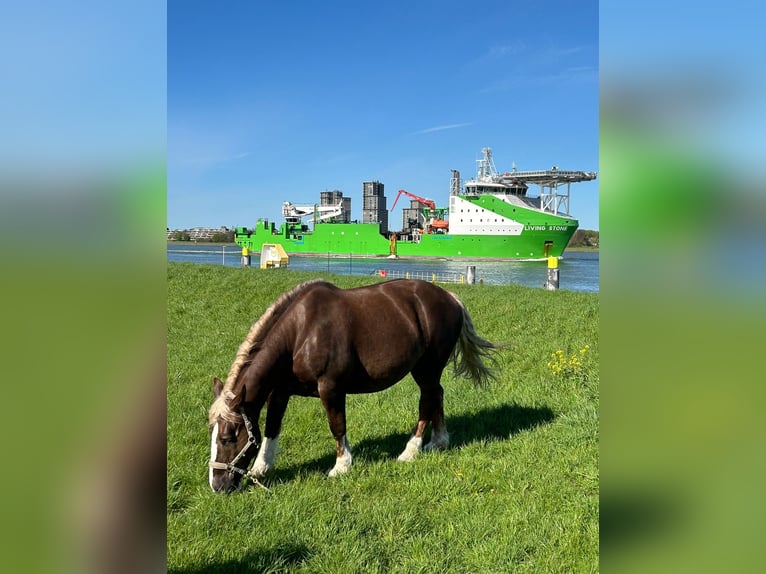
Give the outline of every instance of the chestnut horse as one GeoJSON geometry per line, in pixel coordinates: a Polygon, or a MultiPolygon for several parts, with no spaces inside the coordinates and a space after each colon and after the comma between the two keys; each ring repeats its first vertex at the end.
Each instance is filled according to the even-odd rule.
{"type": "Polygon", "coordinates": [[[399,460],[412,461],[421,449],[428,422],[432,423],[431,439],[424,449],[447,449],[449,439],[444,420],[442,372],[450,359],[454,360],[456,374],[467,375],[478,385],[495,376],[485,362],[499,347],[477,335],[468,312],[455,295],[431,283],[417,280],[396,280],[358,288],[343,290],[322,279],[301,284],[282,296],[254,324],[238,350],[225,384],[215,377],[213,387],[215,399],[209,411],[211,449],[208,480],[213,491],[234,491],[243,475],[254,480],[265,475],[274,464],[281,424],[290,396],[295,395],[321,398],[336,445],[336,462],[329,476],[347,472],[353,460],[346,436],[345,395],[378,392],[391,386],[410,373],[420,388],[419,419],[399,460]],[[263,404],[267,404],[263,443],[258,425],[263,404]],[[246,469],[257,452],[257,457],[250,471],[246,469]]]}

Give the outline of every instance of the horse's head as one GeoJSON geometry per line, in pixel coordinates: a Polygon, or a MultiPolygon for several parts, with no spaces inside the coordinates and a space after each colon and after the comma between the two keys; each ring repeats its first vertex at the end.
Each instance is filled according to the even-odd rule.
{"type": "Polygon", "coordinates": [[[243,386],[239,394],[223,390],[223,384],[218,378],[214,378],[213,391],[215,398],[209,414],[211,441],[211,453],[209,465],[209,483],[214,492],[224,491],[230,493],[237,488],[242,477],[246,474],[248,465],[257,453],[260,440],[260,433],[257,424],[253,425],[244,408],[244,400],[245,390],[243,386]]]}

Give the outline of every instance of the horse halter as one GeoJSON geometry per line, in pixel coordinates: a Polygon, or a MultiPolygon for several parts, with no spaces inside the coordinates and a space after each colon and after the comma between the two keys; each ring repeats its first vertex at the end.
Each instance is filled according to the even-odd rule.
{"type": "Polygon", "coordinates": [[[229,463],[225,463],[214,461],[209,461],[209,467],[214,469],[225,470],[231,473],[236,473],[240,474],[244,477],[252,480],[257,483],[257,480],[245,469],[240,468],[236,466],[237,462],[244,457],[253,444],[256,444],[256,439],[253,433],[252,424],[250,420],[245,413],[244,409],[240,409],[240,413],[243,419],[248,436],[248,441],[233,460],[229,463]]]}

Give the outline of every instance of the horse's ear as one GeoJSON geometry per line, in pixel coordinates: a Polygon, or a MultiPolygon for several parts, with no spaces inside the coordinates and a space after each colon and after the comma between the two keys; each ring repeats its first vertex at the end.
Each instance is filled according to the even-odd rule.
{"type": "Polygon", "coordinates": [[[226,395],[226,403],[230,410],[234,411],[238,411],[240,405],[244,402],[245,398],[245,387],[243,386],[239,394],[236,394],[231,391],[227,391],[226,395]]]}
{"type": "Polygon", "coordinates": [[[223,383],[216,377],[214,377],[213,382],[213,389],[214,397],[217,398],[220,394],[223,388],[223,383]]]}

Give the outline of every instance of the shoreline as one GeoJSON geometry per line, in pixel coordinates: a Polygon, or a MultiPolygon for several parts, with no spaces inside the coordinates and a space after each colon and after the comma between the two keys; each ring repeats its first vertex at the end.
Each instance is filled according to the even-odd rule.
{"type": "Polygon", "coordinates": [[[567,247],[564,252],[565,255],[567,251],[568,252],[599,252],[600,247],[579,246],[577,247],[567,247]]]}
{"type": "MultiPolygon", "coordinates": [[[[200,242],[190,241],[167,240],[165,243],[175,245],[203,245],[231,247],[238,247],[235,242],[210,242],[204,241],[200,242]]],[[[598,252],[600,247],[577,246],[579,247],[566,247],[565,252],[569,251],[576,252],[598,252]]]]}

